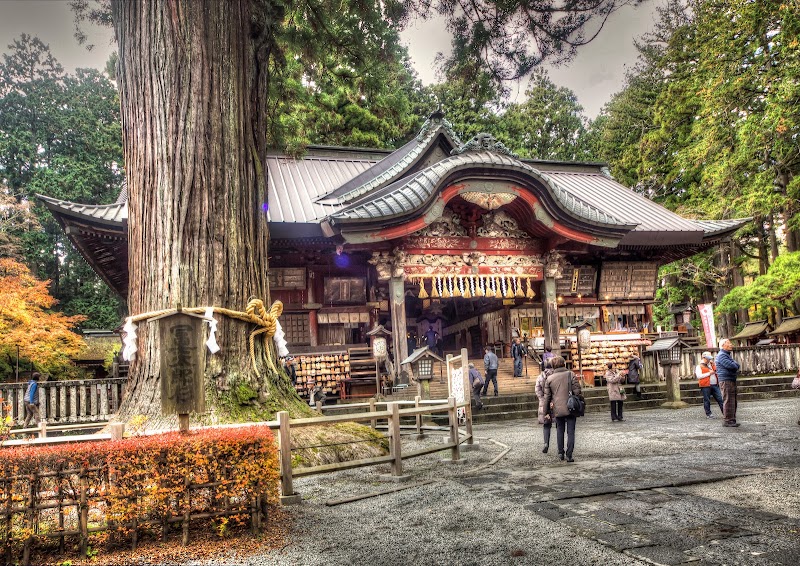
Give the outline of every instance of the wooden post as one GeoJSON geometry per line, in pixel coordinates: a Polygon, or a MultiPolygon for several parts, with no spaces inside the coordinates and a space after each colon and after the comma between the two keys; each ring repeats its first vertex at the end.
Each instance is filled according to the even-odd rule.
{"type": "MultiPolygon", "coordinates": [[[[421,428],[422,426],[422,416],[423,415],[419,414],[415,417],[416,421],[416,425],[417,435],[418,439],[425,438],[421,428]]],[[[415,408],[419,408],[421,399],[419,395],[415,397],[415,408]]]]}
{"type": "MultiPolygon", "coordinates": [[[[369,412],[372,413],[376,412],[376,401],[374,398],[370,398],[369,401],[369,412]]],[[[372,419],[370,423],[371,428],[376,429],[377,425],[377,419],[372,419]]]]}
{"type": "Polygon", "coordinates": [[[316,401],[316,410],[322,413],[322,408],[323,406],[322,401],[316,401]]]}
{"type": "Polygon", "coordinates": [[[679,376],[675,365],[671,364],[664,366],[666,381],[666,387],[667,401],[661,405],[664,408],[684,408],[689,405],[681,400],[679,376]]]}
{"type": "Polygon", "coordinates": [[[281,473],[281,502],[285,504],[296,503],[300,502],[300,498],[299,494],[295,494],[293,489],[292,474],[291,451],[290,428],[290,419],[287,411],[281,411],[277,414],[279,426],[280,471],[281,473]]]}
{"type": "Polygon", "coordinates": [[[560,340],[559,336],[560,330],[560,323],[558,315],[558,307],[556,289],[556,278],[545,276],[543,286],[544,290],[543,297],[543,319],[545,344],[551,347],[554,355],[560,355],[560,340]]]}
{"type": "Polygon", "coordinates": [[[391,417],[389,421],[390,443],[390,454],[394,459],[392,462],[392,471],[391,475],[397,477],[402,476],[402,462],[401,445],[400,428],[399,405],[396,401],[389,404],[391,413],[391,417]]]}
{"type": "Polygon", "coordinates": [[[79,521],[80,541],[80,552],[82,556],[86,557],[88,553],[88,472],[85,466],[80,471],[79,521]]]}
{"type": "Polygon", "coordinates": [[[451,396],[448,399],[448,412],[450,428],[450,442],[455,445],[451,448],[451,461],[459,461],[460,457],[458,429],[458,421],[455,397],[451,396]]]}
{"type": "Polygon", "coordinates": [[[389,283],[389,297],[392,327],[392,335],[394,358],[394,364],[396,375],[394,380],[395,384],[400,384],[399,378],[401,374],[400,362],[408,357],[408,347],[406,337],[405,287],[404,277],[391,277],[389,283]]]}
{"type": "Polygon", "coordinates": [[[182,413],[178,414],[179,430],[182,433],[189,433],[189,413],[182,413]]]}
{"type": "Polygon", "coordinates": [[[47,424],[46,420],[41,420],[39,423],[39,438],[46,438],[47,436],[47,424]]]}

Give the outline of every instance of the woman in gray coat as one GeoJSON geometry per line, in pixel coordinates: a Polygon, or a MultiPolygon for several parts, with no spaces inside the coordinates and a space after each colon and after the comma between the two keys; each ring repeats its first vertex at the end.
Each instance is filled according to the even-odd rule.
{"type": "Polygon", "coordinates": [[[607,365],[608,369],[604,376],[607,383],[607,389],[610,403],[611,417],[611,421],[624,421],[623,416],[623,403],[625,396],[621,389],[621,384],[624,380],[624,376],[619,372],[614,369],[614,364],[610,361],[607,365]]]}
{"type": "Polygon", "coordinates": [[[545,369],[540,374],[536,381],[535,390],[539,402],[538,409],[538,423],[543,425],[543,432],[544,444],[542,452],[547,454],[549,447],[552,424],[552,413],[551,408],[545,406],[544,397],[544,387],[547,377],[553,372],[550,363],[551,357],[544,361],[545,369]]]}
{"type": "Polygon", "coordinates": [[[581,395],[581,387],[579,381],[572,372],[565,367],[565,360],[559,355],[549,359],[554,372],[546,378],[544,389],[544,399],[545,407],[552,407],[552,413],[555,419],[557,431],[557,445],[560,459],[564,460],[565,455],[564,444],[564,432],[567,432],[566,458],[568,462],[574,462],[573,457],[576,416],[571,414],[567,407],[570,391],[575,395],[581,395]]]}

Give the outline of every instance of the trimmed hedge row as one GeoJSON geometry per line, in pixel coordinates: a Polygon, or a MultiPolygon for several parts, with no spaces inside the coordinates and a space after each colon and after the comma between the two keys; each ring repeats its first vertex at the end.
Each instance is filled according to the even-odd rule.
{"type": "Polygon", "coordinates": [[[22,549],[22,562],[29,561],[31,546],[55,540],[64,549],[65,540],[77,540],[85,554],[92,532],[93,542],[128,537],[135,548],[139,531],[145,529],[166,535],[174,523],[182,524],[184,544],[188,542],[189,523],[213,521],[224,528],[230,520],[242,523],[250,520],[255,530],[259,527],[268,504],[277,503],[280,462],[274,438],[268,427],[255,426],[232,429],[210,429],[188,434],[172,433],[113,441],[12,448],[0,450],[0,537],[7,562],[22,549]]]}

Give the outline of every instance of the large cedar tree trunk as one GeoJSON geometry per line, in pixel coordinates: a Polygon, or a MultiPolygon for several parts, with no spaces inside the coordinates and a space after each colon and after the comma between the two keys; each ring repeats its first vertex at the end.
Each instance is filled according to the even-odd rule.
{"type": "MultiPolygon", "coordinates": [[[[111,5],[119,50],[118,73],[129,206],[129,310],[132,315],[171,307],[218,306],[243,311],[250,297],[262,298],[269,309],[266,273],[268,244],[265,116],[271,31],[256,23],[269,20],[252,12],[270,4],[253,0],[114,0],[111,5]]],[[[207,390],[255,404],[299,400],[283,378],[261,367],[258,378],[248,355],[248,338],[253,326],[221,316],[217,333],[222,352],[206,358],[207,390]]],[[[166,425],[160,414],[158,337],[154,323],[139,326],[139,351],[132,366],[129,388],[120,412],[123,419],[140,414],[149,416],[148,426],[166,425]]]]}

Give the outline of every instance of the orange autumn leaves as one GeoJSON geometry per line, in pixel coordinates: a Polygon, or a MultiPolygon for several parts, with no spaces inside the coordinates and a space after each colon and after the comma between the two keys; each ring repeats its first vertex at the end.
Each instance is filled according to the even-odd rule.
{"type": "Polygon", "coordinates": [[[85,346],[83,339],[70,330],[84,320],[83,316],[69,316],[48,310],[57,302],[48,292],[48,282],[37,280],[26,266],[10,258],[1,258],[0,263],[0,357],[9,362],[16,359],[18,346],[20,358],[31,362],[38,368],[45,371],[53,371],[69,363],[69,358],[80,352],[85,346]]]}

